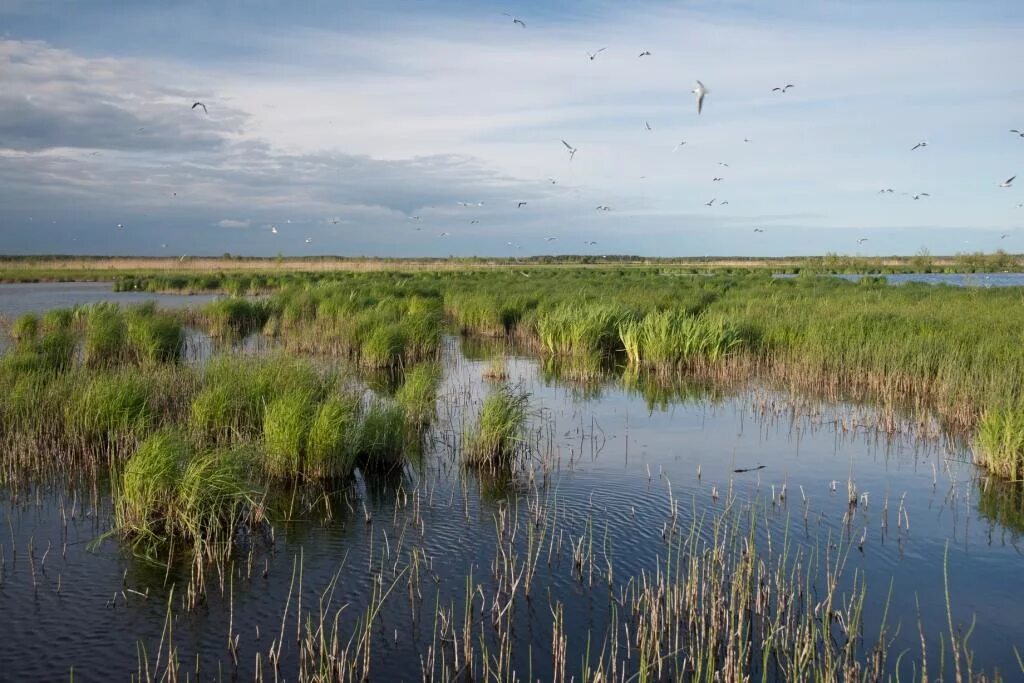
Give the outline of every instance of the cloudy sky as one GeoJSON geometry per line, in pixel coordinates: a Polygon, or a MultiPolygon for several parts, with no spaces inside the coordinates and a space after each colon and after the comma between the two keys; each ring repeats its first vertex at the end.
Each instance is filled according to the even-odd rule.
{"type": "Polygon", "coordinates": [[[1008,130],[1024,128],[1024,5],[1019,1],[959,2],[932,0],[598,2],[330,0],[295,3],[266,0],[203,1],[0,0],[0,253],[172,254],[507,255],[554,253],[693,255],[879,254],[1024,249],[1024,141],[1008,130]],[[698,78],[710,89],[700,116],[690,91],[698,78]],[[999,183],[1020,172],[1020,186],[1000,188],[999,183]],[[789,82],[795,86],[783,95],[770,91],[789,82]],[[579,149],[571,161],[562,139],[579,149]]]}

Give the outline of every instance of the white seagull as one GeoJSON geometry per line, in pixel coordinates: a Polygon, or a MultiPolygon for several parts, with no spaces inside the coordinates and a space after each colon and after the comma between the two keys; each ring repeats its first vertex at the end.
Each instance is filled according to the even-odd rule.
{"type": "Polygon", "coordinates": [[[650,122],[645,121],[645,127],[647,131],[651,131],[652,129],[649,123],[650,122]]]}
{"type": "Polygon", "coordinates": [[[686,141],[681,141],[672,149],[673,153],[675,153],[678,149],[686,144],[686,141]]]}
{"type": "Polygon", "coordinates": [[[570,161],[572,161],[576,152],[577,152],[577,148],[576,148],[571,145],[563,139],[561,141],[568,151],[570,156],[570,161]]]}
{"type": "Polygon", "coordinates": [[[715,201],[716,201],[714,198],[709,201],[705,203],[705,206],[712,207],[715,201]]]}
{"type": "Polygon", "coordinates": [[[697,80],[697,86],[690,92],[695,94],[699,116],[701,114],[703,102],[706,95],[709,91],[700,80],[697,80]]]}
{"type": "Polygon", "coordinates": [[[638,57],[643,58],[641,57],[647,56],[651,56],[651,52],[647,50],[645,50],[639,54],[638,57]]]}
{"type": "Polygon", "coordinates": [[[607,49],[606,47],[603,47],[599,49],[592,53],[587,53],[590,60],[594,61],[599,54],[607,49]]]}
{"type": "Polygon", "coordinates": [[[546,242],[550,242],[554,241],[558,239],[556,236],[548,236],[550,237],[546,237],[545,240],[546,242]]]}
{"type": "Polygon", "coordinates": [[[911,195],[913,200],[918,200],[923,197],[930,197],[930,194],[925,192],[921,193],[911,195]]]}
{"type": "Polygon", "coordinates": [[[772,92],[777,92],[784,93],[796,86],[793,84],[787,84],[782,87],[776,87],[772,89],[772,92]]]}
{"type": "Polygon", "coordinates": [[[118,223],[116,226],[116,228],[121,229],[124,227],[122,223],[118,223]]]}
{"type": "Polygon", "coordinates": [[[278,229],[276,225],[271,225],[270,228],[271,233],[274,234],[278,234],[278,229]]]}
{"type": "Polygon", "coordinates": [[[1000,183],[999,187],[1003,188],[1007,188],[1012,187],[1012,184],[1015,178],[1015,176],[1009,178],[1001,183],[1000,183]]]}
{"type": "Polygon", "coordinates": [[[921,141],[911,148],[911,152],[919,148],[922,148],[927,147],[928,143],[925,141],[921,141]]]}
{"type": "Polygon", "coordinates": [[[861,238],[857,240],[857,244],[859,245],[867,241],[869,241],[869,238],[861,238]]]}
{"type": "Polygon", "coordinates": [[[503,15],[512,18],[514,26],[516,23],[523,28],[527,28],[525,22],[514,16],[508,13],[503,13],[503,15]]]}
{"type": "Polygon", "coordinates": [[[199,101],[195,101],[191,107],[192,111],[198,107],[200,107],[203,109],[204,113],[208,115],[208,111],[206,106],[203,102],[199,101]]]}
{"type": "Polygon", "coordinates": [[[517,208],[521,208],[527,205],[527,201],[521,201],[517,202],[517,208]]]}
{"type": "Polygon", "coordinates": [[[307,237],[304,241],[307,245],[308,244],[312,243],[312,238],[307,237]]]}

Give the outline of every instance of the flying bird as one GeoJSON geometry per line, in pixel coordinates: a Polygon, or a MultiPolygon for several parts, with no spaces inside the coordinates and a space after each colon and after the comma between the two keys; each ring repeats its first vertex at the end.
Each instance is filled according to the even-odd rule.
{"type": "Polygon", "coordinates": [[[587,53],[590,60],[594,61],[598,55],[606,49],[607,48],[603,47],[599,49],[592,53],[587,53]]]}
{"type": "Polygon", "coordinates": [[[765,231],[761,228],[755,228],[752,230],[756,233],[762,233],[765,231]]]}
{"type": "Polygon", "coordinates": [[[503,15],[512,18],[514,26],[516,23],[523,28],[527,28],[525,22],[514,16],[508,13],[503,13],[503,15]]]}
{"type": "Polygon", "coordinates": [[[312,238],[307,237],[304,241],[307,245],[308,244],[312,243],[312,238]]]}
{"type": "Polygon", "coordinates": [[[471,225],[475,224],[479,224],[480,221],[476,219],[472,220],[470,222],[471,225]]]}
{"type": "Polygon", "coordinates": [[[527,201],[521,201],[517,202],[517,208],[521,208],[527,205],[527,201]]]}
{"type": "Polygon", "coordinates": [[[124,227],[122,223],[118,223],[116,226],[117,229],[123,229],[123,227],[124,227]]]}
{"type": "Polygon", "coordinates": [[[441,232],[439,235],[439,237],[445,237],[450,235],[450,233],[445,231],[446,232],[441,232]]]}
{"type": "Polygon", "coordinates": [[[198,107],[200,107],[203,109],[204,113],[208,115],[208,111],[206,106],[203,102],[199,101],[195,101],[191,107],[192,111],[198,107]]]}
{"type": "Polygon", "coordinates": [[[1015,178],[1015,176],[1009,178],[1001,183],[1000,183],[999,187],[1003,188],[1007,188],[1012,187],[1012,184],[1015,178]]]}
{"type": "Polygon", "coordinates": [[[271,233],[274,234],[278,234],[278,229],[276,225],[271,225],[270,228],[271,233]]]}
{"type": "Polygon", "coordinates": [[[772,92],[777,92],[784,93],[796,86],[793,84],[787,84],[782,87],[776,87],[772,89],[772,92]]]}
{"type": "Polygon", "coordinates": [[[606,212],[611,210],[610,206],[604,205],[599,205],[594,208],[598,211],[602,211],[606,212]]]}
{"type": "Polygon", "coordinates": [[[566,141],[563,138],[561,141],[568,151],[570,156],[570,161],[572,161],[576,152],[577,152],[577,148],[573,147],[566,141]]]}
{"type": "Polygon", "coordinates": [[[719,205],[722,206],[728,205],[730,203],[726,200],[724,200],[719,202],[719,205]]]}
{"type": "Polygon", "coordinates": [[[645,121],[645,127],[647,131],[651,131],[652,129],[649,123],[650,122],[645,121]]]}
{"type": "Polygon", "coordinates": [[[554,241],[558,239],[556,236],[548,236],[550,237],[546,237],[545,240],[546,242],[550,242],[554,241]]]}
{"type": "Polygon", "coordinates": [[[548,182],[549,180],[550,184],[555,185],[557,184],[557,179],[553,178],[548,178],[548,182]]]}
{"type": "Polygon", "coordinates": [[[673,153],[675,153],[678,149],[686,144],[686,141],[680,141],[673,149],[673,153]]]}
{"type": "Polygon", "coordinates": [[[651,56],[651,52],[646,50],[645,50],[639,54],[638,57],[641,58],[645,56],[651,56]]]}
{"type": "Polygon", "coordinates": [[[911,152],[919,148],[922,148],[927,147],[928,143],[925,141],[921,141],[911,148],[911,152]]]}
{"type": "Polygon", "coordinates": [[[584,241],[584,244],[587,245],[593,246],[599,244],[595,241],[584,241]]]}
{"type": "Polygon", "coordinates": [[[1021,130],[1015,129],[1010,129],[1009,133],[1010,132],[1018,135],[1019,137],[1024,138],[1024,134],[1021,130]]]}
{"type": "Polygon", "coordinates": [[[410,216],[410,219],[413,220],[417,221],[421,220],[421,217],[417,215],[410,216]]]}
{"type": "Polygon", "coordinates": [[[913,200],[918,200],[923,197],[930,197],[930,194],[925,192],[921,193],[911,195],[913,200]]]}
{"type": "Polygon", "coordinates": [[[744,137],[743,141],[744,143],[748,143],[752,142],[751,140],[745,137],[744,137]]]}
{"type": "Polygon", "coordinates": [[[881,194],[886,193],[890,193],[890,194],[894,192],[892,188],[883,188],[877,192],[881,194]]]}
{"type": "Polygon", "coordinates": [[[860,238],[857,240],[857,244],[859,245],[867,241],[869,241],[869,238],[860,238]]]}
{"type": "Polygon", "coordinates": [[[697,86],[690,92],[695,94],[699,116],[701,114],[703,102],[706,95],[709,91],[700,80],[697,80],[697,86]]]}
{"type": "Polygon", "coordinates": [[[719,166],[724,167],[729,167],[729,164],[724,162],[717,162],[719,166]]]}
{"type": "Polygon", "coordinates": [[[724,178],[722,177],[713,177],[713,182],[719,182],[724,180],[724,178]]]}
{"type": "Polygon", "coordinates": [[[713,197],[713,199],[705,203],[705,206],[712,207],[715,201],[716,201],[713,197]]]}
{"type": "Polygon", "coordinates": [[[1000,236],[1000,239],[1005,239],[1008,237],[1010,237],[1010,234],[1006,233],[1005,233],[1000,236]]]}

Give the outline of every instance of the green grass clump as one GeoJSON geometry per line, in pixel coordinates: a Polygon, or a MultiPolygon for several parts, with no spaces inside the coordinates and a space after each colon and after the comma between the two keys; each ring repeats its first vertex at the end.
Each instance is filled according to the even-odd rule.
{"type": "Polygon", "coordinates": [[[355,464],[355,457],[360,436],[359,425],[359,396],[331,396],[321,403],[310,426],[306,452],[306,463],[305,472],[307,476],[320,479],[344,477],[350,474],[355,464]]]}
{"type": "Polygon", "coordinates": [[[123,371],[111,374],[97,374],[88,379],[85,385],[70,396],[65,408],[65,430],[68,435],[92,442],[114,443],[124,438],[141,439],[149,429],[154,419],[151,403],[150,387],[146,378],[135,373],[123,371]]]}
{"type": "Polygon", "coordinates": [[[208,304],[200,310],[200,315],[205,319],[210,335],[219,339],[235,339],[244,337],[253,332],[262,329],[271,314],[266,302],[242,298],[230,297],[216,300],[208,304]]]}
{"type": "Polygon", "coordinates": [[[506,384],[497,388],[485,398],[475,425],[463,438],[462,458],[464,463],[473,466],[504,466],[509,464],[521,450],[524,440],[529,401],[529,395],[518,389],[514,389],[506,384]]]}
{"type": "Polygon", "coordinates": [[[184,472],[177,494],[178,527],[185,538],[200,548],[208,548],[214,544],[230,544],[239,526],[246,522],[257,522],[260,508],[251,474],[255,456],[250,447],[233,447],[210,450],[193,457],[184,472]]]}
{"type": "Polygon", "coordinates": [[[357,462],[360,466],[370,470],[389,470],[402,465],[405,461],[406,437],[406,416],[402,407],[393,401],[386,399],[376,399],[364,414],[360,427],[357,448],[357,462]]]}
{"type": "Polygon", "coordinates": [[[19,345],[23,345],[31,343],[35,341],[39,332],[40,324],[39,317],[34,313],[26,313],[16,318],[11,328],[11,335],[19,345]]]}
{"type": "Polygon", "coordinates": [[[74,310],[67,308],[62,308],[58,309],[52,309],[46,312],[42,319],[42,329],[45,331],[54,331],[65,330],[71,327],[74,323],[74,310]]]}
{"type": "Polygon", "coordinates": [[[92,367],[112,367],[122,362],[125,355],[126,325],[121,311],[115,305],[95,304],[86,310],[86,327],[84,345],[84,357],[86,364],[92,367]]]}
{"type": "Polygon", "coordinates": [[[689,367],[699,363],[716,363],[738,348],[742,341],[738,330],[722,317],[703,314],[695,316],[673,311],[649,312],[644,318],[628,320],[620,325],[619,334],[628,359],[631,364],[653,368],[660,371],[670,371],[689,367]]]}
{"type": "Polygon", "coordinates": [[[394,368],[400,366],[405,359],[406,343],[407,339],[405,331],[400,324],[392,324],[379,327],[373,331],[363,346],[360,361],[366,367],[376,369],[394,368]]]}
{"type": "Polygon", "coordinates": [[[185,346],[185,333],[182,324],[171,315],[155,314],[134,314],[127,317],[127,339],[134,356],[141,362],[152,363],[176,362],[182,358],[185,346]]]}
{"type": "Polygon", "coordinates": [[[1024,471],[1024,409],[1018,407],[1009,409],[991,409],[985,414],[980,423],[976,441],[976,462],[1003,477],[1013,480],[1020,480],[1024,471]]]}
{"type": "Polygon", "coordinates": [[[425,425],[432,421],[436,411],[436,391],[442,375],[440,365],[435,362],[425,362],[417,365],[406,371],[404,382],[395,395],[398,403],[404,410],[411,424],[418,425],[425,425]]]}
{"type": "Polygon", "coordinates": [[[134,539],[139,546],[152,547],[161,544],[173,530],[176,524],[177,504],[177,489],[193,453],[191,445],[182,433],[174,430],[165,430],[153,434],[143,441],[125,465],[115,503],[115,522],[121,533],[134,539]]]}
{"type": "Polygon", "coordinates": [[[546,352],[556,355],[570,356],[603,355],[612,353],[620,348],[619,329],[622,324],[631,318],[632,314],[623,307],[606,304],[590,304],[582,306],[564,305],[538,313],[535,325],[542,346],[546,352]]]}
{"type": "Polygon", "coordinates": [[[280,395],[301,394],[319,398],[330,379],[321,377],[309,362],[281,357],[255,360],[224,356],[209,361],[205,369],[202,388],[192,401],[189,411],[189,419],[193,432],[200,439],[219,444],[253,441],[262,433],[264,427],[263,408],[280,395]]]}
{"type": "Polygon", "coordinates": [[[314,415],[315,405],[312,395],[308,392],[299,392],[295,391],[276,398],[267,404],[263,419],[264,453],[264,467],[269,475],[281,478],[291,478],[299,476],[302,472],[307,443],[314,415]]]}

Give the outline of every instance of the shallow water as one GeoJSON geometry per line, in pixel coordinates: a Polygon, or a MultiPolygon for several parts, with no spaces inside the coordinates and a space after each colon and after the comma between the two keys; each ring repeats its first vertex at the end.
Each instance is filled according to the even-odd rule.
{"type": "Polygon", "coordinates": [[[153,301],[163,308],[182,308],[201,305],[218,298],[218,295],[210,294],[186,295],[128,291],[124,292],[113,292],[113,282],[60,282],[56,283],[26,283],[0,284],[0,316],[12,320],[27,312],[43,313],[49,310],[106,301],[127,305],[153,301]]]}
{"type": "MultiPolygon", "coordinates": [[[[889,284],[896,285],[907,283],[943,284],[960,287],[976,287],[995,288],[1024,286],[1024,273],[902,273],[877,275],[855,274],[838,274],[829,276],[856,282],[866,277],[884,277],[889,284]]],[[[774,274],[775,278],[791,278],[800,276],[791,274],[774,274]]]]}
{"type": "Polygon", "coordinates": [[[731,505],[738,510],[751,502],[759,508],[756,543],[780,545],[789,530],[789,543],[808,554],[849,551],[847,573],[862,572],[868,584],[867,624],[874,632],[888,598],[890,626],[901,626],[890,651],[919,653],[918,613],[929,634],[930,670],[938,671],[938,635],[945,631],[944,569],[948,570],[954,625],[977,621],[971,643],[978,666],[1019,672],[1011,646],[1024,643],[1024,617],[1015,608],[1022,560],[1019,540],[1020,494],[993,484],[983,492],[968,451],[942,439],[919,440],[907,432],[889,436],[872,429],[872,411],[853,406],[790,400],[767,389],[685,393],[692,398],[652,407],[643,396],[614,382],[588,389],[547,379],[535,360],[510,357],[510,380],[531,392],[535,442],[556,456],[545,487],[494,487],[457,467],[451,448],[490,384],[481,378],[486,362],[465,359],[457,339],[447,339],[438,423],[430,433],[422,463],[384,480],[360,477],[332,499],[334,516],[326,520],[322,502],[313,508],[297,506],[286,490],[274,514],[274,546],[253,552],[254,570],[225,580],[227,596],[212,587],[208,602],[190,613],[179,608],[188,568],[158,566],[133,557],[116,539],[102,537],[111,528],[109,492],[102,484],[92,492],[53,485],[30,491],[0,490],[0,679],[56,680],[73,673],[76,680],[123,679],[138,671],[140,643],[153,664],[165,625],[170,588],[175,582],[173,641],[187,672],[198,664],[204,680],[231,670],[226,645],[230,620],[240,639],[239,679],[252,678],[257,650],[265,657],[288,609],[282,672],[295,671],[295,614],[300,594],[307,613],[337,573],[334,602],[345,639],[355,630],[373,589],[372,575],[384,567],[385,582],[397,581],[396,597],[384,603],[374,634],[372,675],[382,680],[421,680],[421,663],[434,639],[436,605],[462,615],[468,584],[493,595],[490,565],[496,554],[496,517],[503,510],[524,523],[516,546],[522,551],[530,501],[542,499],[554,525],[534,582],[534,599],[515,602],[513,662],[522,676],[551,678],[552,604],[564,603],[570,674],[581,680],[579,662],[589,637],[603,639],[613,605],[603,572],[611,564],[616,592],[633,577],[655,571],[666,556],[669,500],[678,501],[681,529],[731,505]],[[593,538],[596,562],[581,580],[573,573],[569,544],[582,537],[593,538]],[[411,608],[405,582],[410,551],[423,558],[422,602],[411,608]],[[868,498],[851,511],[846,494],[848,480],[868,498]],[[293,585],[293,571],[301,566],[301,590],[293,585]],[[881,523],[887,500],[889,526],[884,534],[881,523]],[[910,525],[895,520],[901,505],[910,525]]]}

